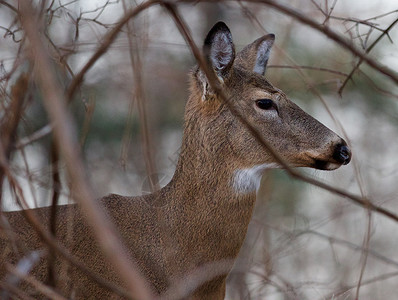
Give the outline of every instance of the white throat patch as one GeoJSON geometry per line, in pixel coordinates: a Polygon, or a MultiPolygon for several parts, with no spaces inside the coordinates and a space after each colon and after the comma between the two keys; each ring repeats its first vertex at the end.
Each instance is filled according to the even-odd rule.
{"type": "Polygon", "coordinates": [[[232,183],[234,189],[237,193],[241,194],[245,194],[253,192],[257,192],[259,188],[262,176],[265,170],[269,169],[273,169],[280,168],[280,165],[276,163],[267,163],[265,164],[257,165],[253,167],[244,169],[239,169],[235,171],[232,183]]]}

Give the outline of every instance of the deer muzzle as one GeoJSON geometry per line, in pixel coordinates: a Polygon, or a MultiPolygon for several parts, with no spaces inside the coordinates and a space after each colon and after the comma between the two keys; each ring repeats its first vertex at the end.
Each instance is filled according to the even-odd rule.
{"type": "Polygon", "coordinates": [[[344,140],[341,140],[341,141],[334,146],[333,145],[332,153],[330,157],[330,159],[323,159],[325,158],[319,159],[319,158],[315,160],[315,167],[316,169],[325,170],[333,170],[338,168],[342,165],[345,165],[349,163],[351,159],[351,151],[344,140]]]}
{"type": "Polygon", "coordinates": [[[349,163],[351,159],[351,152],[348,146],[344,144],[338,144],[335,149],[333,154],[333,158],[338,162],[345,165],[349,163]]]}

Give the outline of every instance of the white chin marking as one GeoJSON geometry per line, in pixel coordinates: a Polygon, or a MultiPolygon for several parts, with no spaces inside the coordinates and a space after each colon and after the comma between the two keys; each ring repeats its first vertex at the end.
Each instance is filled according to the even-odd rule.
{"type": "Polygon", "coordinates": [[[232,184],[235,191],[240,194],[245,194],[253,192],[256,192],[259,188],[262,176],[265,170],[269,169],[273,169],[280,168],[280,165],[276,163],[265,163],[267,164],[256,165],[250,168],[243,169],[239,169],[235,171],[232,184]]]}
{"type": "Polygon", "coordinates": [[[334,170],[340,167],[341,165],[342,164],[333,163],[329,163],[325,166],[325,170],[334,170]]]}

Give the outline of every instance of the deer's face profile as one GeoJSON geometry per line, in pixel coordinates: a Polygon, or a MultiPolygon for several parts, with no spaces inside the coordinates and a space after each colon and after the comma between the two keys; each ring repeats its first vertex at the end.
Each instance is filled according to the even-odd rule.
{"type": "MultiPolygon", "coordinates": [[[[215,73],[228,98],[230,104],[269,144],[283,159],[290,167],[308,167],[325,170],[333,170],[350,161],[351,153],[345,141],[335,133],[306,113],[291,101],[287,97],[282,91],[274,87],[264,76],[271,48],[275,38],[272,34],[264,36],[245,47],[242,51],[235,55],[235,49],[230,31],[224,23],[219,22],[212,29],[205,40],[204,51],[209,66],[215,73]]],[[[231,159],[238,164],[237,170],[245,170],[254,174],[266,168],[277,168],[279,165],[269,150],[254,137],[252,131],[240,120],[233,113],[213,90],[203,71],[198,68],[194,74],[194,86],[201,95],[200,103],[188,103],[187,108],[188,118],[206,124],[198,127],[210,127],[206,131],[207,141],[224,139],[229,145],[230,151],[226,151],[225,155],[233,155],[231,159]],[[200,116],[190,117],[190,111],[201,111],[200,116]]]]}
{"type": "MultiPolygon", "coordinates": [[[[284,160],[292,167],[309,167],[326,170],[333,170],[350,161],[350,153],[345,141],[332,131],[309,115],[287,98],[284,93],[270,84],[264,76],[242,69],[236,68],[231,76],[232,81],[236,77],[246,78],[239,82],[236,78],[234,83],[229,87],[233,96],[230,98],[242,115],[261,135],[284,160]],[[243,77],[240,73],[246,73],[243,77]]],[[[246,126],[237,121],[235,125],[236,130],[231,130],[231,141],[238,141],[232,144],[237,153],[246,154],[241,158],[246,160],[248,165],[253,164],[274,163],[275,160],[267,149],[256,140],[246,126]]]]}

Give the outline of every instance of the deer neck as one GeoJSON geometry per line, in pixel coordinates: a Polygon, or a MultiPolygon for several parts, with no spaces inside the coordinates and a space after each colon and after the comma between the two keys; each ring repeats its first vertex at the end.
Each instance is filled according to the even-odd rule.
{"type": "Polygon", "coordinates": [[[239,150],[234,149],[234,145],[237,141],[232,139],[229,134],[229,130],[234,130],[235,125],[229,117],[229,112],[227,108],[221,105],[213,109],[213,115],[208,112],[203,112],[198,106],[199,101],[190,99],[188,102],[185,115],[185,125],[181,150],[175,173],[170,186],[178,186],[177,189],[182,189],[188,191],[195,188],[195,192],[204,197],[209,197],[214,196],[220,199],[227,198],[231,201],[242,199],[250,199],[250,203],[254,202],[262,175],[265,169],[277,167],[275,163],[248,166],[237,158],[245,155],[238,155],[239,150]]]}
{"type": "MultiPolygon", "coordinates": [[[[239,249],[246,233],[248,224],[250,220],[256,197],[256,189],[241,191],[237,190],[235,181],[238,173],[242,169],[237,161],[232,145],[233,141],[229,141],[227,134],[229,125],[227,120],[221,124],[222,128],[212,128],[206,125],[213,122],[207,118],[205,125],[200,123],[203,118],[197,115],[189,115],[189,106],[186,116],[182,147],[179,160],[177,164],[176,171],[170,183],[166,188],[167,198],[173,202],[171,206],[176,207],[177,212],[184,214],[188,211],[197,214],[188,218],[193,222],[197,222],[196,226],[212,227],[211,230],[218,231],[224,236],[235,241],[234,250],[239,249]],[[217,131],[217,137],[211,135],[211,131],[217,131]]],[[[221,108],[215,113],[214,118],[222,116],[226,112],[221,108]]]]}
{"type": "MultiPolygon", "coordinates": [[[[232,145],[233,141],[229,141],[227,136],[228,124],[227,120],[222,126],[222,130],[205,125],[200,123],[201,116],[195,115],[186,118],[183,139],[180,156],[177,165],[175,175],[173,176],[172,183],[177,184],[180,190],[184,185],[184,190],[191,190],[194,188],[197,194],[207,198],[213,196],[220,199],[224,198],[228,198],[232,201],[249,197],[254,199],[256,190],[254,189],[244,192],[237,190],[234,182],[236,178],[236,174],[242,169],[236,160],[232,145]],[[213,131],[217,131],[218,135],[212,135],[213,131]]],[[[224,114],[225,110],[221,109],[214,115],[220,114],[224,114]]],[[[212,123],[210,118],[206,123],[212,123]]],[[[200,201],[205,201],[205,199],[200,199],[200,201]]]]}

